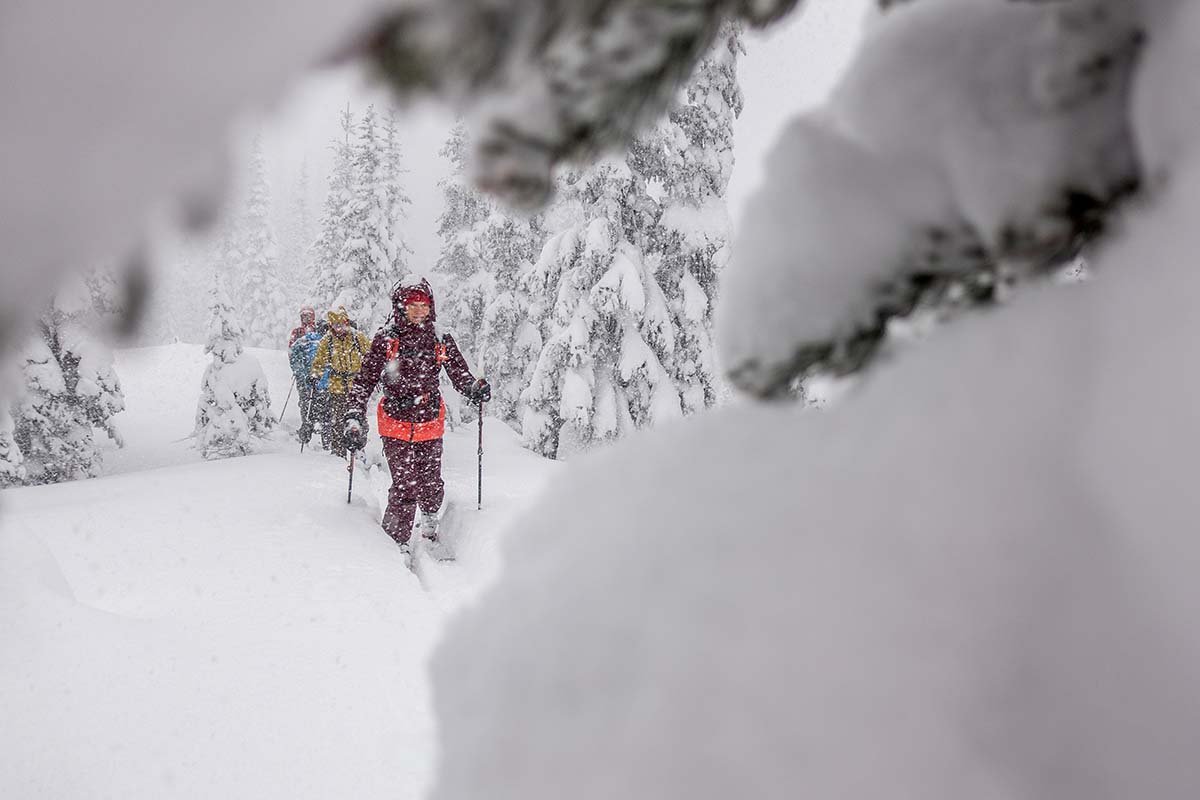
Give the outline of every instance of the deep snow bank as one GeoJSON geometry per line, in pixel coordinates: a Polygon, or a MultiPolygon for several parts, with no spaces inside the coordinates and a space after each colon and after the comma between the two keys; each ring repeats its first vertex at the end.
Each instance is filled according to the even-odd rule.
{"type": "MultiPolygon", "coordinates": [[[[1151,35],[1131,107],[1142,159],[1159,171],[1154,189],[1115,242],[1091,260],[1096,278],[1083,287],[1043,287],[995,313],[965,320],[865,377],[832,412],[813,416],[794,409],[739,407],[628,443],[572,469],[509,547],[510,570],[477,611],[460,619],[438,656],[437,704],[446,752],[434,798],[639,798],[816,797],[1121,799],[1193,797],[1200,782],[1200,708],[1196,522],[1200,506],[1193,484],[1194,442],[1200,439],[1200,383],[1193,373],[1200,205],[1200,116],[1192,67],[1200,15],[1195,5],[1161,2],[1151,35]]],[[[784,255],[785,240],[759,243],[784,255]]],[[[781,291],[775,309],[794,298],[781,291]]]]}
{"type": "Polygon", "coordinates": [[[1200,438],[1200,388],[1189,375],[1162,386],[1192,347],[1187,311],[1200,295],[1191,260],[1200,240],[1186,220],[1200,203],[1200,175],[1195,175],[1188,200],[1140,229],[1100,267],[1105,276],[1088,288],[1049,287],[1003,313],[972,320],[868,378],[831,413],[743,406],[635,441],[577,465],[509,545],[505,579],[463,620],[438,656],[437,704],[446,755],[436,799],[474,797],[485,784],[494,798],[726,797],[736,792],[757,796],[894,797],[1187,797],[1200,779],[1192,754],[1200,743],[1200,714],[1192,707],[1200,661],[1194,627],[1197,499],[1190,485],[1193,442],[1200,438]],[[1119,273],[1115,264],[1136,257],[1142,271],[1119,273]]]}

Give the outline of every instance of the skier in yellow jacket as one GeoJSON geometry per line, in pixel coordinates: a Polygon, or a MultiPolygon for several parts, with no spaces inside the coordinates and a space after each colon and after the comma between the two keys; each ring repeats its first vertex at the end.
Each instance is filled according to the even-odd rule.
{"type": "Polygon", "coordinates": [[[340,308],[327,314],[330,331],[319,341],[312,365],[312,377],[319,381],[328,370],[330,376],[328,417],[322,428],[322,443],[339,457],[346,457],[346,444],[343,430],[348,397],[355,377],[361,369],[364,355],[370,350],[371,342],[366,335],[354,329],[344,308],[340,308]]]}

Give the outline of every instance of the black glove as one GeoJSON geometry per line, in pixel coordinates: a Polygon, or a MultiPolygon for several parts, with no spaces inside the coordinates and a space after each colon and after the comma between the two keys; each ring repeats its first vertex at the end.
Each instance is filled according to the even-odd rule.
{"type": "Polygon", "coordinates": [[[350,411],[345,414],[343,426],[343,433],[347,448],[351,451],[357,451],[362,449],[366,446],[368,426],[360,411],[350,411]]]}
{"type": "Polygon", "coordinates": [[[484,378],[479,378],[471,388],[468,397],[474,402],[489,402],[492,396],[490,385],[484,378]]]}

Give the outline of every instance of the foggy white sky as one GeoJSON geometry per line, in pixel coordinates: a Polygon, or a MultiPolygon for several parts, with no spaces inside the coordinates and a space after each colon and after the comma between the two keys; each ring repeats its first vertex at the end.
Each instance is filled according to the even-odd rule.
{"type": "MultiPolygon", "coordinates": [[[[763,33],[750,33],[745,40],[747,53],[739,63],[739,76],[745,97],[745,108],[735,127],[735,167],[727,198],[736,227],[743,206],[761,176],[761,163],[781,129],[794,115],[822,101],[854,50],[868,0],[810,0],[806,10],[763,33]]],[[[272,194],[279,206],[294,193],[301,163],[307,161],[310,181],[309,208],[315,224],[323,201],[331,159],[329,145],[337,133],[337,112],[349,102],[357,115],[373,100],[379,109],[389,106],[384,98],[367,91],[353,72],[345,71],[316,75],[301,83],[260,126],[248,121],[241,138],[261,127],[270,173],[272,194]]],[[[413,202],[404,236],[414,252],[409,263],[413,271],[426,272],[434,262],[441,243],[436,236],[436,219],[441,209],[441,195],[436,183],[449,171],[447,163],[437,155],[453,122],[447,110],[432,105],[402,110],[400,134],[409,173],[405,188],[413,202]]]]}

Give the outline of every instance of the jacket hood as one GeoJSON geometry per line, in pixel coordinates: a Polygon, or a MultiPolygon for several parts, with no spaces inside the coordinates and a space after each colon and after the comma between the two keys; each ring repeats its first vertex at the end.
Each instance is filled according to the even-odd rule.
{"type": "Polygon", "coordinates": [[[416,289],[427,295],[430,299],[430,310],[428,322],[436,323],[436,302],[429,282],[424,278],[414,274],[410,274],[402,278],[393,289],[391,297],[394,319],[396,323],[406,322],[403,306],[402,299],[409,291],[416,289]]]}

